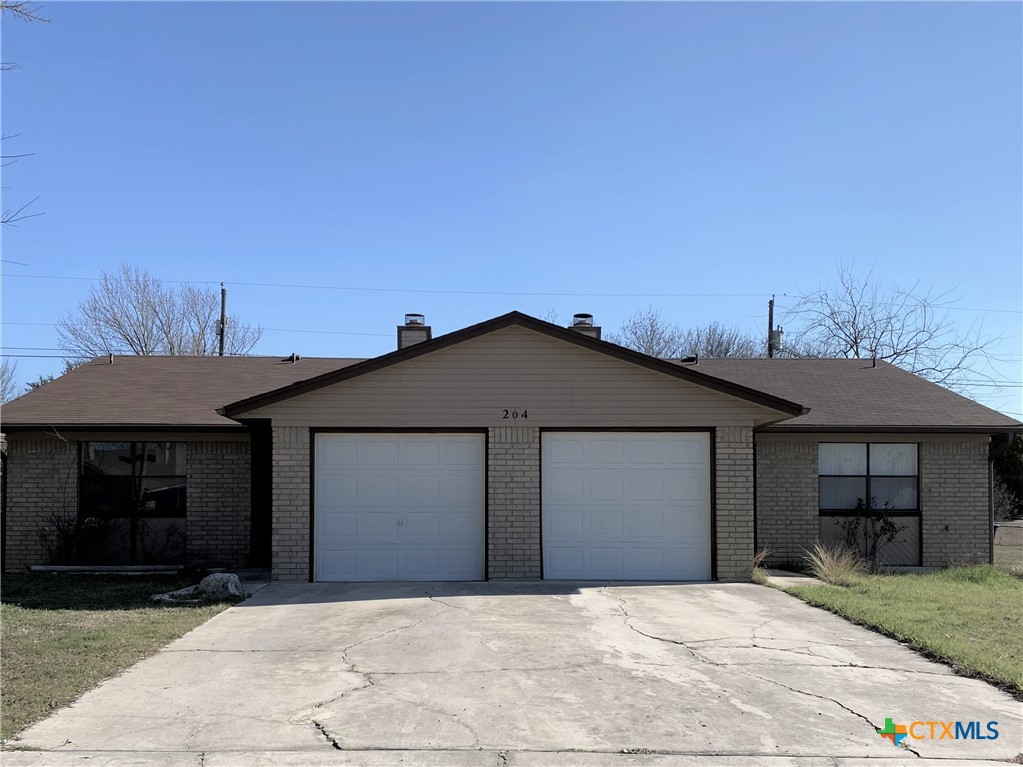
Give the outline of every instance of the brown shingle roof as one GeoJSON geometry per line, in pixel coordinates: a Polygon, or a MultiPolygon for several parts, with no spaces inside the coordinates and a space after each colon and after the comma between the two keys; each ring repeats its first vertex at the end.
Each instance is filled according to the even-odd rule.
{"type": "Polygon", "coordinates": [[[771,431],[836,429],[965,430],[990,431],[1020,428],[1020,423],[1002,414],[888,363],[857,359],[723,359],[701,361],[695,367],[705,374],[799,402],[809,408],[809,412],[769,427],[771,431]]]}
{"type": "MultiPolygon", "coordinates": [[[[353,365],[364,360],[345,358],[303,358],[294,364],[276,357],[129,357],[99,358],[3,406],[0,412],[0,429],[5,431],[48,425],[72,427],[139,426],[239,428],[237,422],[216,413],[217,408],[353,365]]],[[[997,431],[1022,427],[1019,422],[882,361],[874,368],[869,360],[705,359],[691,368],[700,374],[805,405],[810,411],[769,428],[773,430],[868,429],[997,431]]]]}
{"type": "Polygon", "coordinates": [[[98,358],[53,381],[6,404],[0,411],[0,428],[46,425],[81,426],[90,425],[145,425],[240,428],[237,422],[218,414],[216,410],[228,403],[344,367],[362,360],[343,358],[302,358],[296,363],[270,357],[115,356],[111,365],[106,357],[98,358]]]}

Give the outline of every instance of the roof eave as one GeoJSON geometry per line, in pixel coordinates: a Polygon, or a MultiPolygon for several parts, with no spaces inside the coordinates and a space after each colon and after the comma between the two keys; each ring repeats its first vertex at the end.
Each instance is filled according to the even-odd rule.
{"type": "Polygon", "coordinates": [[[755,430],[776,433],[904,433],[973,433],[996,434],[1011,432],[1023,432],[1023,423],[1012,426],[977,425],[973,426],[955,425],[872,425],[809,425],[805,426],[790,424],[774,424],[759,427],[755,430]]]}

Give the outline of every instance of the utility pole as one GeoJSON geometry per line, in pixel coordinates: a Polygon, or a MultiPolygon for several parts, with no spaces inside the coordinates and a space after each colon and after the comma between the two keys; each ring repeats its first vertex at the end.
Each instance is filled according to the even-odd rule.
{"type": "Polygon", "coordinates": [[[767,354],[769,358],[773,358],[774,354],[774,294],[768,304],[769,311],[768,320],[767,349],[767,354]]]}
{"type": "Polygon", "coordinates": [[[218,328],[219,344],[219,356],[224,356],[225,352],[226,311],[226,289],[221,282],[221,308],[220,319],[218,328]]]}

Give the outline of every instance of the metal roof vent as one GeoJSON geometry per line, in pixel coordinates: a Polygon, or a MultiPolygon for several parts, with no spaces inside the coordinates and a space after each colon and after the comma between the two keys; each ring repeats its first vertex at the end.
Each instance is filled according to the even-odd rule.
{"type": "Polygon", "coordinates": [[[397,327],[397,349],[403,349],[421,342],[430,340],[432,337],[432,327],[425,325],[425,315],[417,313],[405,313],[405,324],[397,327]]]}
{"type": "Polygon", "coordinates": [[[601,337],[601,327],[593,325],[594,319],[592,314],[586,313],[575,313],[573,317],[572,323],[569,327],[569,329],[599,340],[601,337]]]}

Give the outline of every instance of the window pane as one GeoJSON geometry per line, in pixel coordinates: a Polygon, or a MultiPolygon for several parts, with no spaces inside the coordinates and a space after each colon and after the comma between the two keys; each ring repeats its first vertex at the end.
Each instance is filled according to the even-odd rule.
{"type": "Polygon", "coordinates": [[[841,477],[821,477],[819,481],[819,503],[821,509],[854,509],[860,507],[865,503],[866,491],[866,479],[862,477],[849,478],[841,477]]]}
{"type": "Polygon", "coordinates": [[[878,510],[890,509],[899,510],[914,510],[918,508],[916,487],[917,483],[915,478],[881,478],[873,477],[871,481],[872,508],[878,510]]]}
{"type": "Polygon", "coordinates": [[[149,475],[185,475],[185,443],[160,442],[158,443],[138,443],[136,448],[139,461],[139,473],[149,475]]]}
{"type": "Polygon", "coordinates": [[[820,443],[819,448],[819,475],[866,475],[866,445],[857,443],[820,443]]]}
{"type": "Polygon", "coordinates": [[[80,489],[80,511],[83,515],[118,514],[128,514],[133,512],[131,477],[126,476],[86,475],[81,478],[80,489]]]}
{"type": "Polygon", "coordinates": [[[82,470],[84,474],[130,475],[132,470],[131,449],[131,443],[107,442],[87,442],[82,445],[82,470]]]}
{"type": "Polygon", "coordinates": [[[870,469],[871,475],[917,475],[917,444],[870,444],[870,469]]]}
{"type": "Polygon", "coordinates": [[[141,480],[141,494],[139,507],[140,513],[147,515],[164,516],[182,515],[185,513],[186,495],[184,477],[156,478],[149,477],[141,480]]]}

